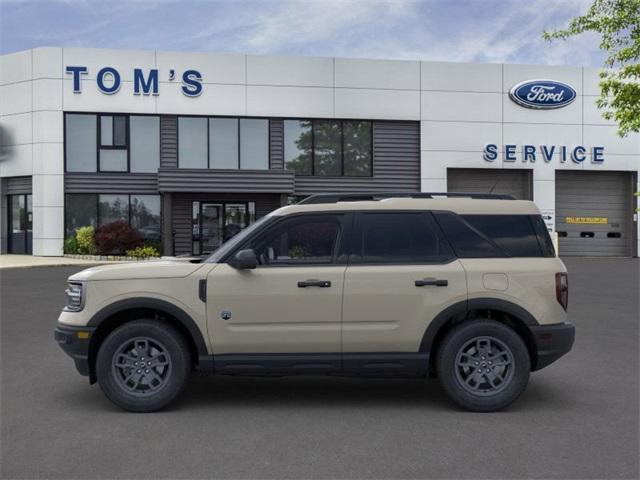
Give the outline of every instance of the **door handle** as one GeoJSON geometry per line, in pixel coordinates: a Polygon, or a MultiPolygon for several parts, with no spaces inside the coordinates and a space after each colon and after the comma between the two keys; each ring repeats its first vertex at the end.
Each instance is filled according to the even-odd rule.
{"type": "Polygon", "coordinates": [[[303,281],[299,281],[296,285],[300,288],[314,287],[327,288],[331,287],[331,282],[329,281],[324,281],[312,279],[308,279],[310,280],[303,281]]]}
{"type": "Polygon", "coordinates": [[[425,278],[425,279],[415,281],[415,287],[432,286],[444,287],[448,286],[448,280],[444,279],[425,278]]]}

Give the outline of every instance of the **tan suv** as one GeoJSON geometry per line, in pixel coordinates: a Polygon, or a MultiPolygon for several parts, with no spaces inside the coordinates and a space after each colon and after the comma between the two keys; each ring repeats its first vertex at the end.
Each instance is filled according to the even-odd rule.
{"type": "Polygon", "coordinates": [[[55,339],[74,360],[78,371],[98,383],[109,399],[126,410],[141,412],[161,409],[177,397],[192,371],[229,375],[344,375],[438,377],[448,396],[461,407],[477,411],[493,411],[510,405],[525,389],[530,372],[545,367],[570,350],[574,339],[574,326],[566,321],[568,288],[566,268],[558,258],[535,203],[497,195],[426,194],[316,195],[273,212],[238,234],[205,259],[152,261],[90,268],[70,277],[64,307],[55,330],[55,339]]]}

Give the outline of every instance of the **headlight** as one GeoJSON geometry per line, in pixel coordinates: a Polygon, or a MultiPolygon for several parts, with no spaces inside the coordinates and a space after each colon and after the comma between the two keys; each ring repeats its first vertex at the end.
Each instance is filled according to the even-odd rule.
{"type": "Polygon", "coordinates": [[[66,290],[65,291],[65,304],[64,309],[65,311],[76,312],[81,311],[84,305],[84,285],[81,283],[75,283],[69,282],[66,290]]]}

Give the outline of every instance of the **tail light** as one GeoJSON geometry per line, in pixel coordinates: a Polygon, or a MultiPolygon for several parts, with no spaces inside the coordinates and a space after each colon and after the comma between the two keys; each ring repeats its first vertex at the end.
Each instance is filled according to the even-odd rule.
{"type": "Polygon", "coordinates": [[[557,300],[566,312],[568,305],[568,293],[569,289],[568,280],[568,274],[564,272],[560,272],[555,274],[556,284],[556,296],[557,300]]]}

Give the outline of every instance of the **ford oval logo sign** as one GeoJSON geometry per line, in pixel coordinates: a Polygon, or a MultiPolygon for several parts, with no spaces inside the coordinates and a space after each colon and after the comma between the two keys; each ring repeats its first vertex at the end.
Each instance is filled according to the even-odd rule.
{"type": "Polygon", "coordinates": [[[576,91],[569,85],[557,81],[540,79],[541,80],[529,80],[513,86],[509,93],[511,99],[516,103],[526,108],[541,109],[557,109],[568,105],[574,101],[576,97],[576,91]]]}

